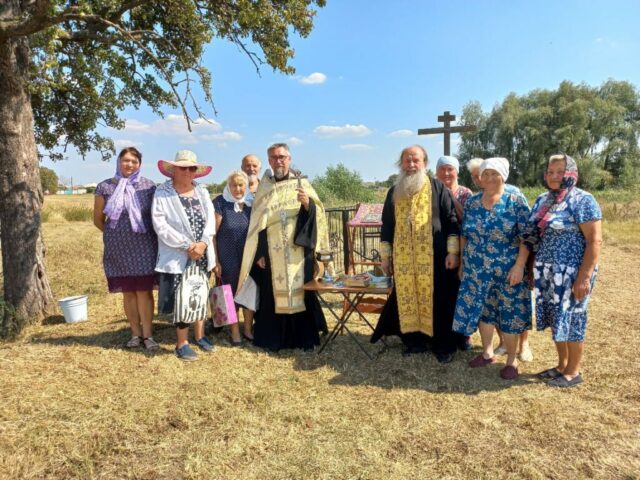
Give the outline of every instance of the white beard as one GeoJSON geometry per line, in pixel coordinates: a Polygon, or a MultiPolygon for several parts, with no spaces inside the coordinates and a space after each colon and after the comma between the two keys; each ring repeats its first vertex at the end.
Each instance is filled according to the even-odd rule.
{"type": "Polygon", "coordinates": [[[395,183],[395,189],[393,195],[394,201],[409,198],[420,192],[427,180],[426,170],[420,170],[411,175],[401,170],[399,173],[395,183]]]}

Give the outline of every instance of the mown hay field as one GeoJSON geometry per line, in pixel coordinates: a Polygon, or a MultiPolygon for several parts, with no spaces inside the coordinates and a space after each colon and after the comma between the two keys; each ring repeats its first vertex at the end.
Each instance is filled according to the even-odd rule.
{"type": "MultiPolygon", "coordinates": [[[[51,212],[44,226],[49,277],[56,298],[77,294],[89,294],[89,322],[66,325],[59,313],[28,329],[20,339],[0,345],[0,478],[279,479],[575,478],[640,479],[640,385],[637,356],[640,334],[637,297],[640,287],[640,222],[605,221],[605,241],[596,289],[591,305],[583,373],[586,383],[576,389],[553,390],[535,379],[534,373],[554,365],[555,352],[548,332],[531,334],[534,362],[522,365],[520,380],[509,384],[498,377],[499,364],[479,371],[469,369],[465,363],[477,353],[480,339],[474,336],[475,352],[458,353],[453,363],[442,366],[431,355],[403,358],[398,340],[371,362],[347,336],[341,336],[321,354],[289,351],[272,354],[250,347],[238,349],[228,346],[224,333],[217,336],[218,350],[192,363],[183,363],[173,356],[174,329],[166,323],[155,321],[156,337],[163,349],[153,355],[121,348],[130,335],[119,295],[108,295],[101,265],[101,234],[87,221],[67,221],[60,212],[76,201],[75,207],[90,207],[90,197],[67,198],[47,197],[45,205],[51,212]]],[[[369,338],[365,326],[353,325],[361,341],[369,338]]],[[[375,354],[381,347],[366,345],[375,354]]]]}

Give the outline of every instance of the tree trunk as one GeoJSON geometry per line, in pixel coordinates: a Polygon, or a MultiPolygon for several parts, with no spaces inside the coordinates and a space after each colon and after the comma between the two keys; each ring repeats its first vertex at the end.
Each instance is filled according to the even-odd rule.
{"type": "Polygon", "coordinates": [[[41,319],[53,304],[53,297],[45,271],[44,259],[45,251],[41,231],[41,211],[43,196],[39,176],[39,164],[33,128],[33,118],[30,96],[27,90],[30,52],[27,38],[19,37],[12,39],[0,40],[0,83],[2,90],[0,101],[0,235],[2,255],[4,299],[6,308],[0,309],[1,333],[5,336],[18,334],[29,322],[41,319]]]}

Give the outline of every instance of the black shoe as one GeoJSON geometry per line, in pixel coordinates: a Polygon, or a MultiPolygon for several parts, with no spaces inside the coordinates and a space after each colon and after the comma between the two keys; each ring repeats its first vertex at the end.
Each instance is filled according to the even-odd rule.
{"type": "Polygon", "coordinates": [[[437,361],[442,364],[446,364],[452,362],[452,361],[454,357],[454,353],[452,352],[445,353],[441,352],[435,354],[437,361]]]}
{"type": "Polygon", "coordinates": [[[410,347],[406,347],[404,351],[402,353],[403,356],[410,356],[418,354],[424,353],[427,351],[427,347],[423,346],[412,346],[410,347]]]}
{"type": "Polygon", "coordinates": [[[458,349],[462,351],[468,351],[472,350],[473,346],[470,337],[466,336],[460,342],[458,346],[458,349]]]}

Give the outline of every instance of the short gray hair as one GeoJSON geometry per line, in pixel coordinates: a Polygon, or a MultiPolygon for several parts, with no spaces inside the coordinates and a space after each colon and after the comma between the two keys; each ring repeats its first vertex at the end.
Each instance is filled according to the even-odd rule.
{"type": "Polygon", "coordinates": [[[246,159],[250,157],[255,157],[258,162],[258,167],[261,168],[261,161],[259,157],[256,155],[251,153],[244,156],[241,161],[241,165],[244,165],[246,159]]]}
{"type": "Polygon", "coordinates": [[[282,148],[286,150],[289,155],[290,153],[289,146],[285,143],[275,143],[268,147],[267,152],[268,154],[272,151],[278,148],[282,148]]]}
{"type": "Polygon", "coordinates": [[[466,168],[472,175],[475,170],[479,170],[483,160],[482,158],[477,157],[470,159],[466,164],[466,168]]]}

